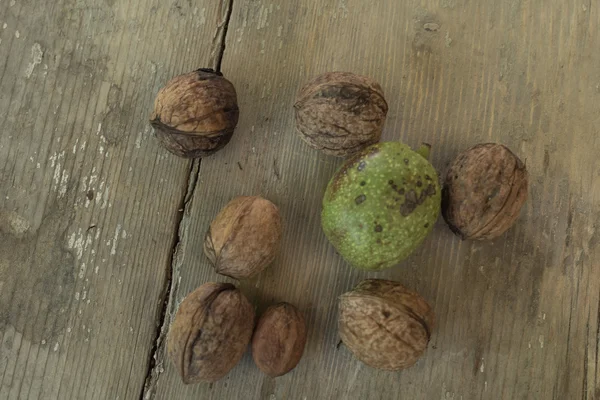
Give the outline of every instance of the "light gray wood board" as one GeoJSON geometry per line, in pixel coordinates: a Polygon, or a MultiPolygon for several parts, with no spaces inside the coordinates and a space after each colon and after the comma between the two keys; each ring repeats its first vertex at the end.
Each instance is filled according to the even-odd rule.
{"type": "Polygon", "coordinates": [[[226,9],[219,3],[193,4],[182,1],[139,0],[134,2],[61,0],[57,1],[1,1],[0,6],[0,387],[0,398],[89,399],[138,398],[142,391],[159,318],[181,201],[186,191],[190,162],[167,154],[153,139],[148,119],[156,92],[172,75],[215,63],[226,9]]]}
{"type": "Polygon", "coordinates": [[[183,385],[161,347],[158,356],[163,372],[157,380],[157,399],[227,399],[250,398],[279,399],[566,399],[599,397],[598,326],[600,275],[598,242],[600,162],[596,156],[600,123],[600,62],[599,45],[600,9],[590,2],[556,1],[390,1],[276,2],[234,0],[222,71],[237,87],[242,118],[234,138],[223,151],[202,161],[195,193],[184,220],[170,314],[187,294],[203,282],[219,280],[202,253],[202,239],[214,215],[236,195],[261,194],[279,205],[286,224],[283,249],[273,266],[254,279],[240,285],[260,311],[273,302],[285,300],[297,305],[305,314],[310,332],[304,358],[293,372],[275,380],[262,375],[253,364],[249,352],[226,378],[213,384],[183,385]],[[326,184],[341,161],[309,149],[295,134],[292,105],[298,89],[312,76],[330,70],[344,70],[369,75],[382,84],[390,107],[383,139],[401,140],[415,147],[423,140],[433,145],[431,160],[441,173],[458,152],[478,142],[495,141],[509,146],[526,162],[530,175],[530,197],[515,227],[493,242],[460,242],[441,221],[420,249],[401,266],[376,274],[350,269],[328,244],[319,226],[320,201],[326,184]],[[337,350],[337,297],[367,276],[395,279],[418,291],[434,305],[437,322],[428,352],[413,368],[400,373],[378,371],[361,364],[342,346],[337,350]]]}

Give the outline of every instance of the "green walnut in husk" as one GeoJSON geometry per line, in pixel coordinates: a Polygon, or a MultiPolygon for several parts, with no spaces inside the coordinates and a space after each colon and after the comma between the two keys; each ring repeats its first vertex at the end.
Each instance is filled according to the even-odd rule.
{"type": "Polygon", "coordinates": [[[440,212],[441,192],[436,171],[427,159],[429,152],[429,145],[424,145],[416,152],[406,145],[399,142],[384,142],[368,147],[344,163],[329,182],[323,199],[322,220],[322,227],[329,240],[339,253],[354,267],[370,270],[379,270],[391,267],[401,262],[415,250],[432,230],[440,212]]]}
{"type": "Polygon", "coordinates": [[[236,92],[232,83],[223,77],[220,72],[216,72],[211,69],[200,69],[193,72],[177,76],[169,81],[159,92],[155,100],[154,109],[150,119],[151,124],[155,129],[156,136],[160,142],[168,151],[181,157],[194,158],[207,156],[214,153],[222,148],[230,141],[238,121],[239,115],[236,92]]]}
{"type": "Polygon", "coordinates": [[[442,199],[442,214],[452,231],[463,239],[476,239],[480,240],[496,238],[505,232],[514,224],[520,213],[521,209],[527,198],[528,176],[525,165],[516,155],[503,145],[494,143],[484,143],[472,147],[466,150],[457,157],[450,166],[445,178],[442,199]]]}

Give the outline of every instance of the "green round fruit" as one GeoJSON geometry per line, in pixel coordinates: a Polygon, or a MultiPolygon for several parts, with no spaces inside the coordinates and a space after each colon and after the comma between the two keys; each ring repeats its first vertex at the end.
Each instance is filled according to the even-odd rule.
{"type": "Polygon", "coordinates": [[[370,270],[378,270],[391,267],[401,262],[415,250],[432,230],[440,212],[441,200],[441,192],[436,171],[427,159],[430,146],[424,146],[417,152],[399,142],[383,142],[368,147],[344,163],[328,184],[323,201],[322,226],[326,236],[340,254],[354,267],[370,270]]]}

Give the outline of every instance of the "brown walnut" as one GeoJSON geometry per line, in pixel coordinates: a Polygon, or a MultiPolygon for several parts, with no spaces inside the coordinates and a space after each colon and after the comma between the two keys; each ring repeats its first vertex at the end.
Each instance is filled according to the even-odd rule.
{"type": "Polygon", "coordinates": [[[150,120],[158,139],[165,148],[176,155],[189,158],[195,158],[210,155],[225,146],[230,140],[238,121],[239,113],[236,92],[233,84],[223,77],[220,72],[216,72],[211,69],[199,69],[173,78],[158,92],[150,120]]]}
{"type": "Polygon", "coordinates": [[[306,330],[304,318],[297,308],[288,303],[281,303],[268,308],[259,320],[252,338],[252,353],[254,361],[260,370],[272,377],[284,375],[296,367],[302,356],[306,341],[306,330]]]}
{"type": "Polygon", "coordinates": [[[235,198],[224,207],[212,222],[204,239],[204,252],[214,266],[217,273],[237,279],[241,279],[253,277],[272,263],[279,250],[282,229],[280,216],[278,208],[270,201],[258,196],[241,196],[235,198]]]}
{"type": "Polygon", "coordinates": [[[527,198],[528,182],[528,175],[524,163],[506,147],[500,144],[490,143],[476,145],[466,150],[457,157],[450,166],[445,178],[442,194],[442,214],[452,231],[464,239],[492,239],[498,237],[510,228],[518,217],[521,209],[527,198]]]}
{"type": "Polygon", "coordinates": [[[309,82],[300,90],[294,107],[297,131],[303,140],[313,148],[321,150],[327,154],[342,157],[353,154],[370,145],[379,141],[381,136],[388,108],[381,86],[370,78],[345,72],[331,72],[320,75],[309,82]]]}
{"type": "Polygon", "coordinates": [[[422,356],[429,342],[434,322],[434,313],[428,303],[418,294],[393,281],[374,279],[363,280],[353,290],[340,296],[339,301],[339,333],[343,342],[359,360],[372,367],[387,370],[398,370],[410,367],[422,356]]]}
{"type": "Polygon", "coordinates": [[[186,297],[180,305],[170,329],[168,337],[168,352],[171,359],[185,384],[203,382],[213,382],[225,376],[241,359],[250,341],[254,325],[254,309],[245,296],[231,284],[223,283],[207,283],[202,285],[186,297]]]}

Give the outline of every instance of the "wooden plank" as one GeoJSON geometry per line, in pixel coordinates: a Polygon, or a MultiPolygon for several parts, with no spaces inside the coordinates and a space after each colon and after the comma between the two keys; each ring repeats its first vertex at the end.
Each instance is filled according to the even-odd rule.
{"type": "Polygon", "coordinates": [[[178,0],[167,2],[155,0],[124,1],[62,0],[54,1],[4,1],[0,3],[0,299],[0,398],[89,399],[136,399],[142,392],[159,321],[182,201],[187,189],[191,162],[167,154],[152,137],[148,121],[155,93],[172,75],[217,63],[227,5],[220,2],[197,4],[178,0]]]}
{"type": "Polygon", "coordinates": [[[274,381],[259,372],[248,353],[226,378],[213,384],[183,385],[161,347],[157,356],[163,373],[158,375],[156,398],[165,399],[396,399],[589,399],[600,398],[600,370],[598,366],[600,265],[598,259],[600,188],[598,150],[600,89],[600,9],[592,2],[528,0],[495,1],[423,0],[365,2],[358,0],[269,2],[234,0],[223,64],[224,74],[237,86],[242,119],[231,143],[221,152],[202,161],[198,183],[184,222],[169,312],[171,316],[183,297],[203,282],[225,280],[214,273],[202,252],[202,239],[212,218],[234,195],[261,194],[280,206],[286,225],[283,250],[272,267],[253,280],[240,285],[260,311],[273,302],[284,300],[294,303],[306,314],[309,334],[305,357],[293,372],[274,381]],[[530,176],[530,197],[516,226],[494,242],[462,242],[451,234],[441,219],[423,246],[401,266],[378,274],[350,270],[327,242],[319,226],[320,201],[327,182],[341,161],[310,150],[294,133],[292,104],[299,87],[315,74],[334,70],[346,70],[371,76],[383,85],[390,108],[383,139],[402,140],[415,147],[422,141],[433,143],[432,162],[442,172],[460,150],[478,142],[495,141],[508,145],[526,161],[530,176]],[[338,349],[336,297],[365,277],[398,279],[434,303],[438,323],[429,349],[416,366],[401,373],[377,371],[360,364],[343,346],[338,349]]]}

